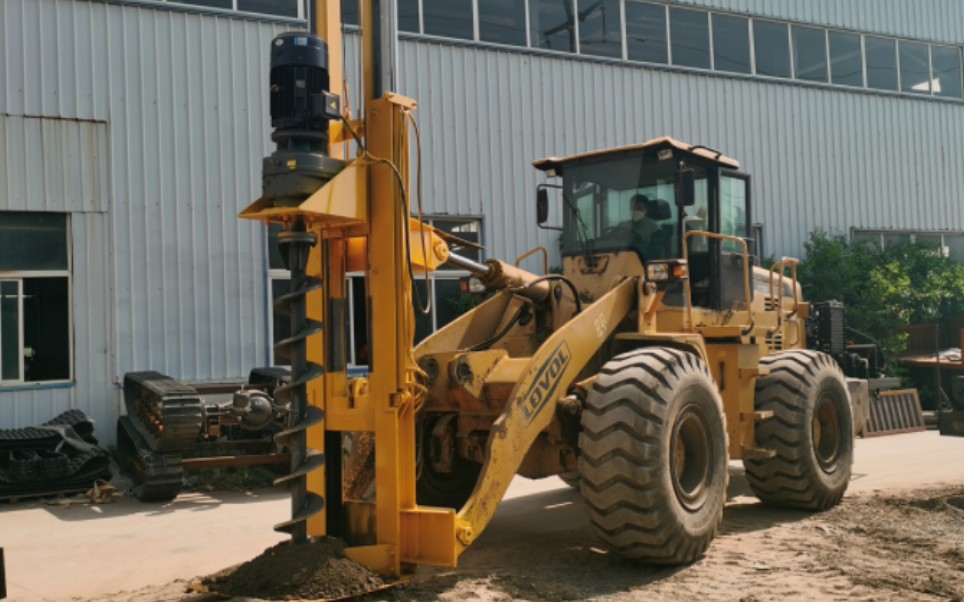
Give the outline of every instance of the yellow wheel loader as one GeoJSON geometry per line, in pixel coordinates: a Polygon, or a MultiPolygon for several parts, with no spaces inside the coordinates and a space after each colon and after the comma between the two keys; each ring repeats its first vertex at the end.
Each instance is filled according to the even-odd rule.
{"type": "Polygon", "coordinates": [[[742,459],[751,488],[767,503],[817,510],[839,502],[849,482],[853,451],[849,396],[841,373],[829,356],[803,349],[808,304],[802,301],[791,258],[767,269],[757,268],[748,241],[752,213],[750,183],[735,161],[711,149],[662,138],[631,146],[534,162],[547,177],[536,196],[540,226],[561,229],[562,274],[534,274],[496,259],[479,263],[450,254],[446,236],[413,218],[409,132],[417,132],[414,101],[394,94],[394,6],[390,1],[361,1],[364,113],[355,121],[341,111],[339,2],[316,3],[316,33],[283,33],[271,45],[271,118],[278,150],[265,160],[264,193],[241,217],[280,224],[292,275],[290,291],[275,302],[291,316],[291,336],[278,346],[291,361],[292,382],[276,391],[276,401],[289,409],[288,427],[276,437],[291,451],[291,473],[278,481],[292,487],[292,516],[276,528],[291,532],[295,544],[323,534],[346,538],[350,558],[382,572],[397,574],[418,564],[452,566],[488,525],[513,478],[559,475],[582,492],[592,524],[605,546],[628,558],[659,564],[689,563],[706,551],[722,520],[730,459],[742,459]],[[491,296],[414,347],[413,281],[447,261],[476,275],[491,296]],[[345,364],[345,273],[364,272],[369,312],[370,374],[349,380],[345,364]],[[374,500],[344,498],[343,460],[345,433],[359,433],[373,441],[374,500]]]}

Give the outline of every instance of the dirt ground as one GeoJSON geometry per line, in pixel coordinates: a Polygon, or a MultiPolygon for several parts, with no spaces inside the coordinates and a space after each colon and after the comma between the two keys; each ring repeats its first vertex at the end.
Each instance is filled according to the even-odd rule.
{"type": "MultiPolygon", "coordinates": [[[[393,592],[370,595],[367,600],[413,601],[600,600],[729,600],[745,602],[772,600],[964,600],[964,484],[958,486],[923,489],[896,495],[874,494],[850,497],[837,509],[818,515],[762,508],[756,501],[732,501],[726,509],[722,531],[706,556],[692,566],[678,569],[653,569],[625,563],[600,549],[589,532],[581,528],[549,538],[532,536],[523,529],[495,545],[490,541],[482,553],[467,553],[459,570],[423,570],[408,585],[393,592]]],[[[164,586],[94,598],[90,601],[153,602],[213,600],[210,596],[185,595],[183,581],[164,586]]],[[[540,495],[547,512],[559,512],[558,520],[567,520],[576,503],[574,492],[561,490],[540,495]]]]}
{"type": "MultiPolygon", "coordinates": [[[[731,464],[731,485],[721,533],[701,560],[686,568],[653,569],[624,562],[600,548],[589,526],[579,494],[556,481],[526,481],[514,486],[488,531],[462,556],[458,570],[422,569],[406,587],[371,595],[366,599],[402,602],[429,600],[457,601],[550,600],[727,600],[751,602],[769,600],[964,600],[964,439],[941,438],[932,432],[858,442],[854,480],[842,506],[820,514],[769,509],[750,494],[738,464],[731,464]]],[[[110,594],[109,584],[101,583],[101,595],[46,598],[90,602],[152,602],[213,600],[210,596],[184,594],[184,580],[110,594]]]]}
{"type": "MultiPolygon", "coordinates": [[[[534,541],[522,534],[486,555],[468,556],[458,571],[440,571],[418,577],[408,589],[395,592],[396,600],[642,600],[885,600],[964,600],[964,485],[955,487],[921,490],[895,496],[869,495],[849,498],[837,509],[817,516],[762,508],[756,501],[733,501],[726,508],[721,534],[701,561],[681,569],[641,568],[619,560],[599,549],[590,534],[581,533],[534,541]]],[[[560,504],[570,496],[559,493],[560,504]]]]}

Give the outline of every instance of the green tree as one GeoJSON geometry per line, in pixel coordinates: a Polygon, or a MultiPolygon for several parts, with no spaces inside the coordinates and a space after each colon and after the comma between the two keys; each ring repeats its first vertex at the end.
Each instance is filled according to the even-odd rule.
{"type": "Polygon", "coordinates": [[[799,275],[806,297],[812,301],[838,300],[846,305],[848,325],[877,339],[889,354],[897,354],[905,349],[907,335],[900,330],[910,324],[949,320],[964,313],[964,267],[949,258],[943,257],[937,248],[913,244],[894,245],[882,250],[874,245],[863,243],[850,243],[842,236],[815,231],[805,246],[806,257],[800,266],[799,275]]]}

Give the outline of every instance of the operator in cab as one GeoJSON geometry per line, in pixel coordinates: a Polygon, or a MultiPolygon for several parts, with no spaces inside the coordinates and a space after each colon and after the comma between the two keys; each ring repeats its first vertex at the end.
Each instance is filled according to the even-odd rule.
{"type": "Polygon", "coordinates": [[[643,246],[648,246],[654,233],[660,230],[659,224],[653,219],[649,215],[650,210],[654,203],[645,194],[635,194],[631,200],[631,219],[627,224],[628,229],[631,231],[635,242],[643,246]]]}
{"type": "Polygon", "coordinates": [[[668,256],[668,240],[666,231],[662,228],[660,222],[671,218],[668,202],[658,199],[651,199],[644,194],[639,193],[632,196],[630,203],[631,214],[630,219],[620,222],[610,230],[613,235],[625,240],[627,244],[645,255],[647,259],[654,258],[663,258],[668,256]]]}

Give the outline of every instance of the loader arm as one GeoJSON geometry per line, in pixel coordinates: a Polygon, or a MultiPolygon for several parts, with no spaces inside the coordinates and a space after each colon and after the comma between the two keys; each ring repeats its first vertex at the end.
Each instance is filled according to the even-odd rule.
{"type": "Polygon", "coordinates": [[[556,331],[531,358],[521,378],[513,389],[504,412],[495,420],[487,446],[486,459],[474,491],[456,518],[456,554],[461,554],[486,528],[529,449],[537,437],[554,419],[557,401],[564,395],[583,369],[633,308],[636,297],[636,280],[629,277],[556,331]]]}

